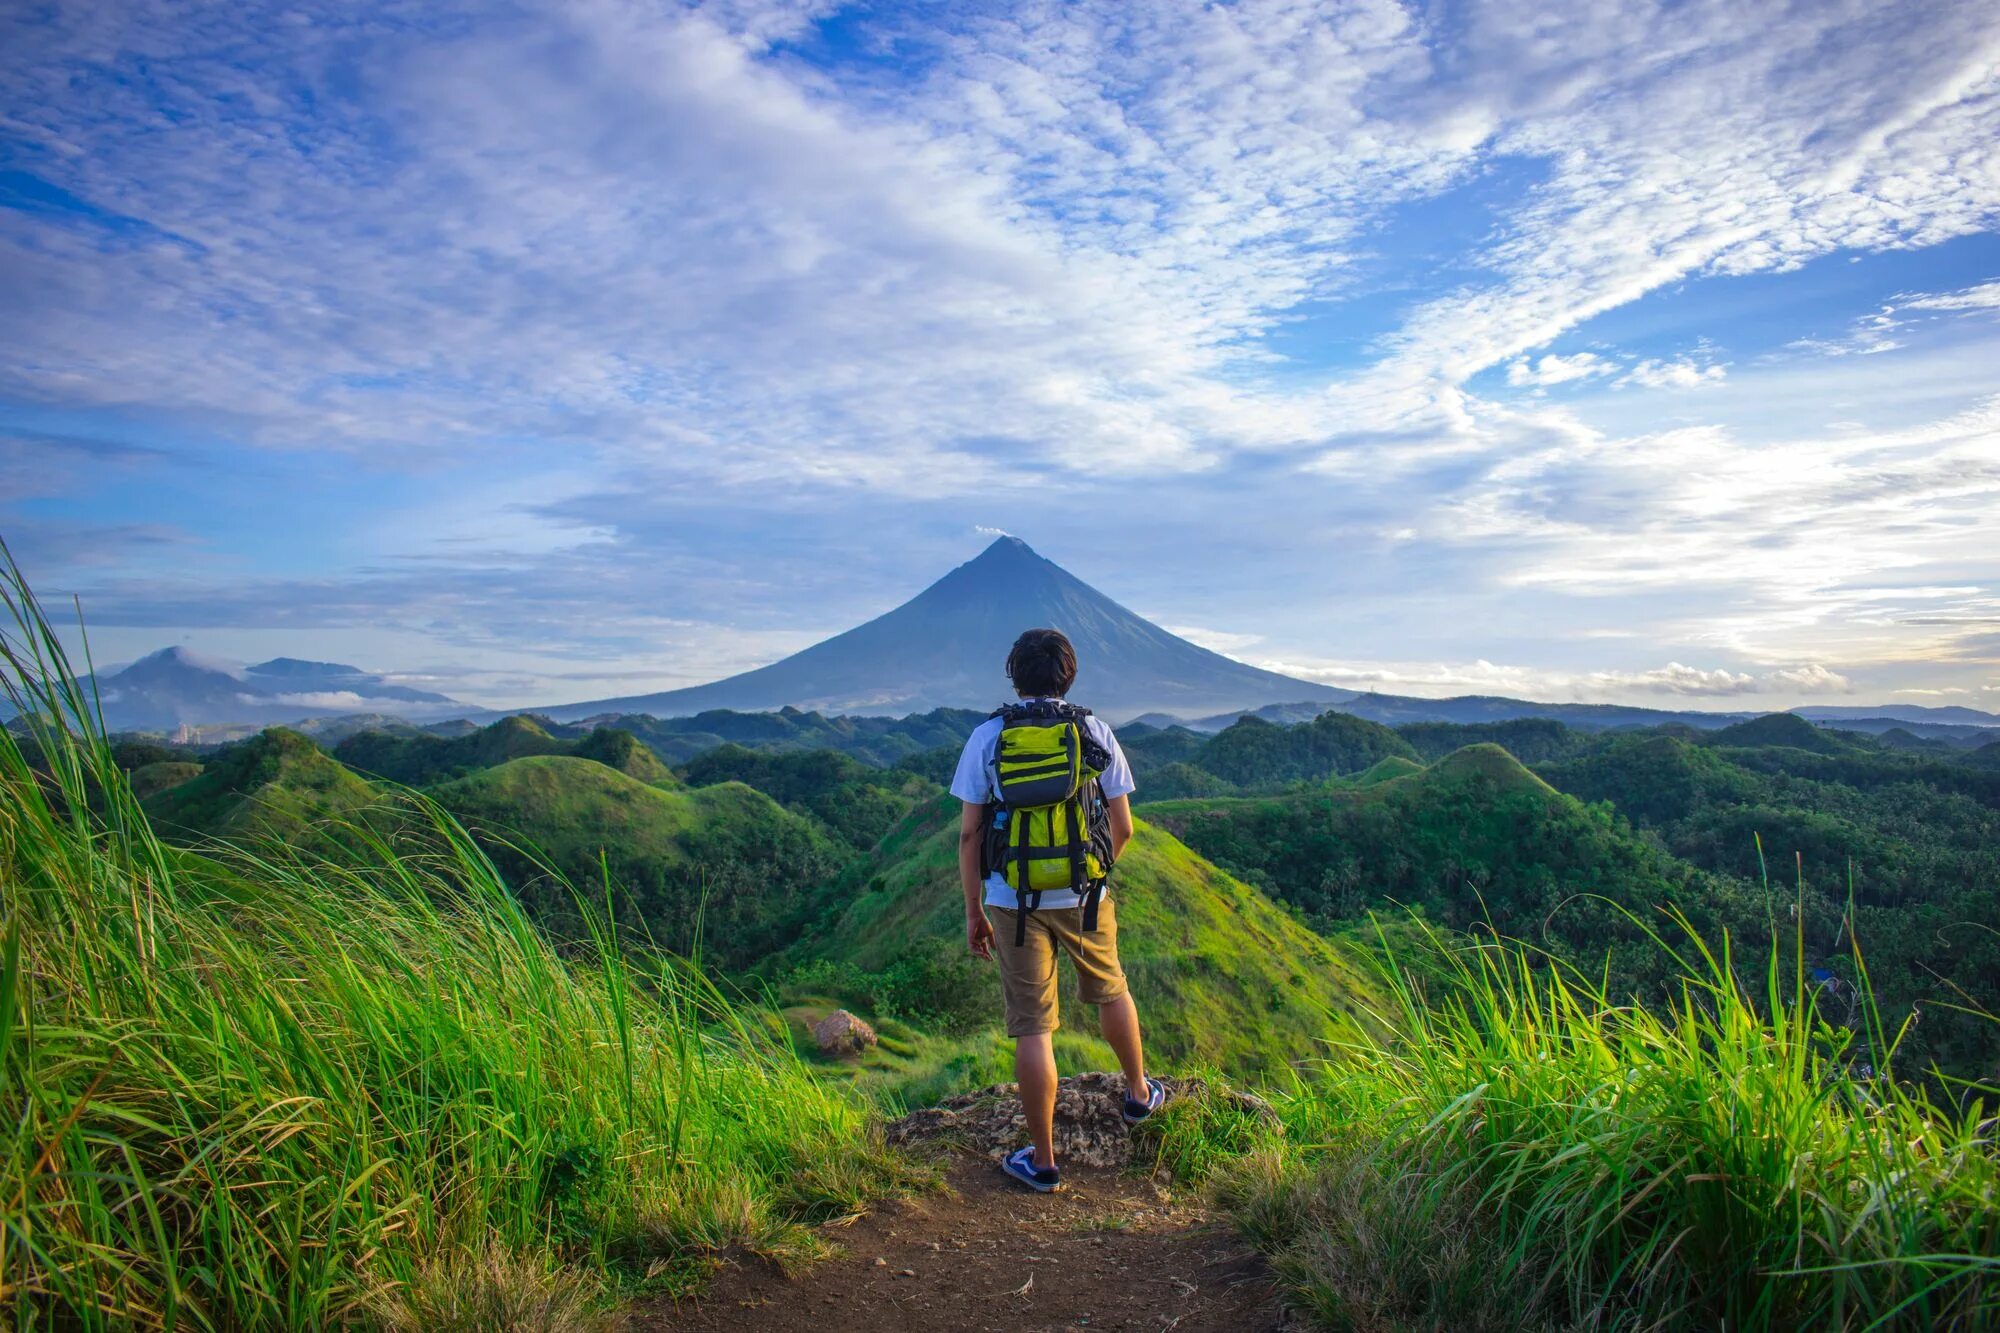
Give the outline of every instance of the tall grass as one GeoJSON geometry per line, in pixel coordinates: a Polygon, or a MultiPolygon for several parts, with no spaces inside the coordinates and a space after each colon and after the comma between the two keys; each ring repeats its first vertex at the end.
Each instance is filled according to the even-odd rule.
{"type": "MultiPolygon", "coordinates": [[[[1650,1009],[1612,1001],[1604,985],[1557,969],[1527,949],[1497,944],[1458,946],[1431,935],[1422,958],[1393,958],[1402,1031],[1390,1041],[1364,1041],[1329,1060],[1280,1103],[1288,1133],[1218,1173],[1218,1195],[1252,1237],[1274,1255],[1302,1304],[1332,1328],[1967,1329],[2000,1326],[2000,1160],[1984,1107],[1940,1109],[1885,1070],[1867,1073],[1848,1034],[1822,1021],[1804,973],[1769,956],[1760,992],[1740,984],[1726,952],[1690,954],[1677,1002],[1650,1009]]],[[[1210,1123],[1197,1114],[1164,1127],[1170,1160],[1199,1160],[1210,1123]]],[[[1867,1056],[1885,1066],[1895,1034],[1871,1016],[1867,1056]]]]}
{"type": "Polygon", "coordinates": [[[356,1319],[412,1327],[561,1324],[603,1304],[608,1290],[685,1280],[703,1250],[739,1242],[786,1258],[810,1245],[797,1223],[896,1185],[901,1168],[881,1152],[856,1105],[813,1080],[779,1035],[741,1017],[693,970],[667,960],[641,969],[608,933],[576,959],[561,957],[519,910],[491,865],[450,817],[418,798],[338,831],[349,853],[310,853],[278,847],[199,855],[162,844],[111,758],[95,709],[18,572],[0,546],[7,693],[22,716],[0,749],[0,1315],[23,1327],[305,1327],[356,1319]]]}

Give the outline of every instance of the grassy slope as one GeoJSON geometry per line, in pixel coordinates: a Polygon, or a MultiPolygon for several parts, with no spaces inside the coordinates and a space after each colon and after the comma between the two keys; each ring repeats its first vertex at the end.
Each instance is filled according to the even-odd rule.
{"type": "Polygon", "coordinates": [[[934,794],[937,786],[906,770],[877,768],[835,750],[783,751],[755,750],[731,742],[701,755],[681,767],[680,774],[689,785],[699,787],[727,781],[745,782],[796,812],[813,816],[833,835],[858,852],[872,848],[915,805],[934,794]]]}
{"type": "Polygon", "coordinates": [[[1526,952],[1431,941],[1401,959],[1425,980],[1400,987],[1402,1032],[1389,1043],[1346,1048],[1278,1100],[1282,1137],[1200,1102],[1169,1109],[1162,1158],[1182,1176],[1220,1167],[1217,1196],[1319,1325],[1335,1329],[1449,1329],[1480,1333],[1608,1327],[1664,1330],[1989,1329],[2000,1316],[2000,1170],[1979,1117],[1941,1112],[1906,1084],[1873,1075],[1821,1020],[1815,988],[1804,974],[1774,961],[1763,980],[1746,985],[1730,959],[1692,954],[1674,1006],[1628,1006],[1582,977],[1562,978],[1526,952]]]}
{"type": "MultiPolygon", "coordinates": [[[[857,1106],[830,1092],[688,970],[667,962],[638,979],[618,949],[559,958],[455,827],[408,800],[392,846],[333,837],[327,860],[288,837],[261,862],[249,848],[228,863],[161,844],[102,741],[47,629],[0,548],[0,601],[17,621],[0,640],[0,687],[40,724],[26,749],[0,734],[0,1105],[8,1108],[0,1171],[0,1323],[41,1328],[518,1327],[581,1328],[608,1289],[685,1285],[711,1250],[740,1244],[791,1261],[822,1245],[797,1224],[856,1208],[907,1170],[882,1154],[857,1106]]],[[[263,762],[328,777],[301,738],[280,737],[242,769],[249,792],[263,762]]],[[[207,795],[225,804],[244,794],[211,784],[207,795]]]]}
{"type": "MultiPolygon", "coordinates": [[[[1290,1063],[1315,1057],[1336,1025],[1359,1014],[1377,995],[1372,979],[1352,952],[1307,930],[1258,892],[1218,870],[1159,828],[1142,824],[1113,878],[1122,962],[1146,1018],[1149,1048],[1172,1068],[1205,1063],[1244,1078],[1267,1078],[1290,1063]]],[[[942,796],[915,811],[885,838],[871,862],[843,883],[848,904],[802,951],[876,970],[931,940],[962,948],[963,912],[956,871],[957,802],[942,796]]],[[[1091,1018],[1077,1003],[1069,970],[1064,968],[1065,1023],[1088,1030],[1091,1018]]],[[[1000,1003],[996,978],[990,982],[995,1014],[1000,1003]]]]}
{"type": "Polygon", "coordinates": [[[568,891],[549,884],[530,860],[505,844],[521,838],[596,899],[601,898],[600,853],[618,890],[619,918],[628,928],[646,930],[662,948],[691,949],[700,928],[708,955],[730,965],[744,965],[786,944],[810,913],[815,891],[835,878],[847,856],[806,820],[742,783],[723,783],[694,790],[649,785],[587,758],[536,755],[474,773],[433,789],[434,798],[478,832],[535,912],[566,936],[582,925],[568,891]]]}
{"type": "Polygon", "coordinates": [[[310,739],[284,728],[273,728],[222,753],[197,776],[158,791],[145,802],[148,815],[163,829],[230,840],[259,835],[295,840],[327,837],[328,821],[351,818],[383,802],[383,792],[324,753],[310,739]]]}
{"type": "Polygon", "coordinates": [[[129,779],[132,791],[142,799],[186,782],[201,775],[204,766],[198,762],[178,761],[158,761],[142,765],[130,772],[129,779]]]}

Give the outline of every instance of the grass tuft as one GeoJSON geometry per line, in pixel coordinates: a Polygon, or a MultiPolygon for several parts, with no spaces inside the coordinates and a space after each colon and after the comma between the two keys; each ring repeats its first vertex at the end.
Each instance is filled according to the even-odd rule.
{"type": "Polygon", "coordinates": [[[603,1276],[572,1266],[552,1266],[546,1252],[514,1252],[490,1246],[483,1251],[448,1251],[422,1261],[410,1281],[377,1294],[370,1302],[369,1313],[385,1328],[398,1333],[607,1333],[626,1324],[611,1307],[603,1276]]]}
{"type": "Polygon", "coordinates": [[[813,1077],[780,1032],[743,1016],[692,966],[629,952],[608,923],[605,888],[576,895],[599,928],[580,954],[561,956],[523,913],[493,865],[449,814],[413,793],[396,797],[393,819],[363,811],[317,838],[194,852],[161,843],[106,745],[95,707],[3,545],[0,552],[4,685],[19,716],[0,740],[0,1206],[0,1318],[70,1327],[309,1327],[368,1319],[414,1327],[568,1327],[592,1320],[601,1289],[688,1267],[691,1252],[731,1242],[797,1250],[797,1224],[911,1182],[911,1168],[886,1153],[857,1103],[813,1077]]]}
{"type": "MultiPolygon", "coordinates": [[[[1691,952],[1678,1003],[1655,1010],[1610,1002],[1602,988],[1519,946],[1457,945],[1431,935],[1421,956],[1395,958],[1402,1030],[1391,1039],[1358,1038],[1278,1101],[1286,1136],[1217,1173],[1216,1191],[1249,1236],[1273,1254],[1299,1300],[1329,1327],[1987,1328],[2000,1321],[2000,1169],[1983,1103],[1943,1110],[1887,1069],[1894,1033],[1850,1034],[1823,1022],[1803,973],[1769,956],[1760,989],[1741,985],[1727,952],[1691,952]]],[[[1193,1158],[1210,1149],[1173,1142],[1212,1133],[1200,1116],[1166,1124],[1164,1152],[1193,1158]]]]}

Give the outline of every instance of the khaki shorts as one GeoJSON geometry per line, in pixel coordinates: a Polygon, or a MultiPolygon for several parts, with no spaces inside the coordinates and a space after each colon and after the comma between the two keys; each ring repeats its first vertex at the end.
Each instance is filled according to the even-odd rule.
{"type": "Polygon", "coordinates": [[[1095,1007],[1126,995],[1128,987],[1117,954],[1115,912],[1108,896],[1100,901],[1097,931],[1086,934],[1081,929],[1083,908],[1040,909],[1028,914],[1024,946],[1014,947],[1017,911],[988,906],[996,936],[995,949],[1002,975],[1007,1035],[1017,1037],[1054,1031],[1059,1025],[1057,978],[1057,947],[1070,956],[1076,970],[1080,1000],[1095,1007]]]}

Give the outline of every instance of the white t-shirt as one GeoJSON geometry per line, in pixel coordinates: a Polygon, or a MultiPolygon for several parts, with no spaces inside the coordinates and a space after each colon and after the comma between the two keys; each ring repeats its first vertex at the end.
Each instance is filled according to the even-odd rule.
{"type": "MultiPolygon", "coordinates": [[[[994,800],[998,789],[997,755],[998,739],[1005,723],[999,718],[990,718],[974,729],[965,745],[949,790],[957,799],[970,804],[984,804],[994,800]]],[[[1112,757],[1099,781],[1106,800],[1130,795],[1136,788],[1130,766],[1109,725],[1094,715],[1084,719],[1089,733],[1112,757]]],[[[1013,909],[1019,905],[1015,892],[998,873],[987,876],[985,902],[990,905],[1013,909]]],[[[1044,891],[1038,908],[1053,909],[1078,906],[1081,898],[1072,890],[1044,891]]]]}

